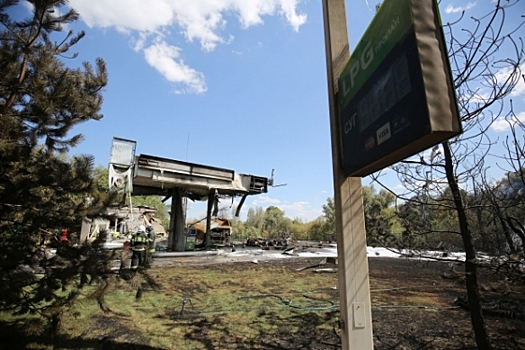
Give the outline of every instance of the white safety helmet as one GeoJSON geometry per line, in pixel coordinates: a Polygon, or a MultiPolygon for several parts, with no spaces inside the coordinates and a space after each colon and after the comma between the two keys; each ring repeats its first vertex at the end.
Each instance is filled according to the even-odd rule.
{"type": "Polygon", "coordinates": [[[139,227],[139,231],[140,231],[144,232],[145,230],[145,226],[144,225],[140,225],[139,227]]]}

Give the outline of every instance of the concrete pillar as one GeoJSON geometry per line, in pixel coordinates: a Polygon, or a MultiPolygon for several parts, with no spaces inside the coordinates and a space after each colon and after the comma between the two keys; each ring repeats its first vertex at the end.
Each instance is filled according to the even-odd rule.
{"type": "Polygon", "coordinates": [[[185,238],[183,204],[182,199],[181,190],[177,188],[172,189],[171,204],[171,209],[169,229],[168,245],[172,251],[180,252],[185,250],[186,236],[185,238]]]}
{"type": "Polygon", "coordinates": [[[211,243],[210,231],[211,227],[211,214],[215,198],[214,194],[216,193],[214,191],[210,191],[208,195],[207,208],[207,217],[205,241],[205,246],[207,250],[210,247],[211,243]]]}

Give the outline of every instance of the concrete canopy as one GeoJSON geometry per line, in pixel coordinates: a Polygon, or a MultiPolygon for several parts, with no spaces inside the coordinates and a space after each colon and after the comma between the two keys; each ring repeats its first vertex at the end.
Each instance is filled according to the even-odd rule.
{"type": "Polygon", "coordinates": [[[207,200],[211,190],[220,195],[237,196],[252,195],[266,193],[270,184],[271,187],[271,179],[259,176],[240,174],[232,170],[152,156],[142,154],[135,157],[133,177],[133,195],[170,195],[172,190],[176,188],[183,190],[182,195],[194,200],[207,200]]]}
{"type": "Polygon", "coordinates": [[[210,241],[209,237],[212,209],[215,205],[213,216],[216,216],[218,198],[226,196],[242,196],[235,215],[237,216],[247,196],[266,193],[269,186],[273,186],[273,180],[263,177],[237,173],[233,170],[147,155],[135,156],[136,142],[131,140],[113,137],[109,168],[109,188],[134,195],[154,195],[165,196],[165,200],[171,197],[171,204],[168,243],[168,249],[175,251],[184,251],[186,238],[184,225],[185,217],[183,210],[183,196],[193,200],[208,200],[206,227],[206,247],[209,247],[210,241]]]}

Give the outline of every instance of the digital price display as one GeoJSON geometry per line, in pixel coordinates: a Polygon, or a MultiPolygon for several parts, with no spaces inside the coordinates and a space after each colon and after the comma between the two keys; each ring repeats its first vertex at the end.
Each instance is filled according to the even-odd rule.
{"type": "Polygon", "coordinates": [[[382,76],[378,80],[357,103],[357,115],[360,120],[359,127],[361,133],[401,100],[411,92],[411,85],[406,56],[404,53],[398,57],[382,76]]]}
{"type": "Polygon", "coordinates": [[[343,166],[346,176],[365,176],[461,133],[461,126],[457,110],[457,105],[450,75],[450,70],[439,21],[437,3],[433,0],[386,0],[356,47],[339,80],[340,122],[341,121],[343,166]]]}

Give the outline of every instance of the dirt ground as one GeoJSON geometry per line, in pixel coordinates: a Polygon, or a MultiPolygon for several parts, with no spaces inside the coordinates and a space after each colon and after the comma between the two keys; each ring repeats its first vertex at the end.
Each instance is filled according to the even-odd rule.
{"type": "MultiPolygon", "coordinates": [[[[463,278],[458,274],[452,273],[450,264],[438,262],[420,262],[397,258],[373,258],[369,260],[374,341],[376,349],[476,349],[469,312],[457,304],[457,298],[465,297],[466,291],[463,278]],[[381,307],[386,299],[391,298],[401,302],[404,293],[406,306],[401,304],[399,308],[381,307]],[[402,289],[379,292],[376,286],[391,284],[394,289],[396,285],[402,289]],[[435,308],[425,306],[433,303],[435,308]]],[[[525,286],[501,280],[498,276],[489,271],[481,271],[480,282],[486,324],[494,349],[525,349],[525,286]]],[[[459,272],[464,268],[460,265],[453,268],[459,272]]]]}
{"type": "MultiPolygon", "coordinates": [[[[462,275],[463,266],[450,263],[409,260],[405,258],[374,258],[369,258],[370,283],[374,348],[378,350],[396,349],[401,350],[415,349],[472,350],[476,349],[469,313],[465,308],[458,305],[457,299],[465,297],[466,292],[462,275]]],[[[512,349],[525,349],[525,285],[507,281],[490,271],[480,272],[480,281],[486,324],[495,350],[512,349]]],[[[335,328],[332,333],[322,334],[310,332],[306,326],[305,331],[298,334],[281,334],[279,338],[271,337],[263,341],[263,349],[340,349],[340,336],[335,328]]],[[[166,266],[184,264],[213,264],[213,269],[230,269],[232,264],[241,269],[254,262],[246,261],[236,261],[220,257],[189,258],[175,260],[157,260],[156,266],[166,266]]],[[[289,259],[275,259],[259,262],[260,267],[282,265],[293,270],[321,260],[313,258],[291,258],[289,259]]]]}
{"type": "MultiPolygon", "coordinates": [[[[469,312],[455,301],[466,295],[461,266],[450,263],[410,260],[402,258],[370,257],[369,262],[373,338],[375,350],[409,350],[424,349],[447,350],[472,350],[476,349],[469,312]]],[[[264,333],[253,344],[232,334],[221,338],[221,346],[216,346],[211,335],[219,333],[229,325],[224,325],[220,315],[186,320],[180,320],[166,312],[159,311],[157,316],[167,324],[181,324],[188,329],[184,336],[193,345],[184,349],[285,349],[333,350],[341,348],[340,329],[336,326],[340,315],[339,308],[323,312],[299,312],[292,317],[281,318],[279,313],[271,314],[268,310],[265,320],[274,319],[281,323],[278,332],[264,333]]],[[[296,270],[322,261],[320,257],[297,257],[277,258],[257,252],[241,256],[218,255],[155,259],[151,274],[162,275],[162,269],[174,270],[186,266],[197,267],[200,271],[200,265],[206,265],[205,271],[215,275],[236,276],[234,280],[228,281],[241,291],[244,287],[238,276],[255,275],[259,272],[269,271],[276,274],[276,279],[264,283],[267,290],[279,290],[282,283],[278,277],[285,275],[291,280],[314,275],[314,269],[296,270]]],[[[525,286],[523,282],[517,283],[504,279],[490,271],[482,271],[479,276],[486,323],[494,350],[525,349],[525,286]]],[[[166,347],[150,346],[147,337],[133,330],[132,326],[122,326],[125,319],[119,316],[97,313],[97,320],[85,334],[100,332],[107,335],[100,339],[84,338],[66,338],[54,349],[65,349],[160,350],[166,347]],[[125,342],[117,341],[124,336],[125,342]]],[[[29,339],[19,328],[0,323],[0,345],[0,349],[50,349],[50,344],[39,338],[29,339]],[[26,347],[30,342],[49,345],[46,347],[26,347]],[[12,344],[25,344],[17,347],[12,344]]],[[[196,284],[189,280],[187,285],[176,284],[178,289],[192,291],[196,284]]],[[[337,275],[332,273],[328,279],[331,289],[337,286],[337,275]]],[[[338,268],[327,262],[323,268],[338,268]]]]}

